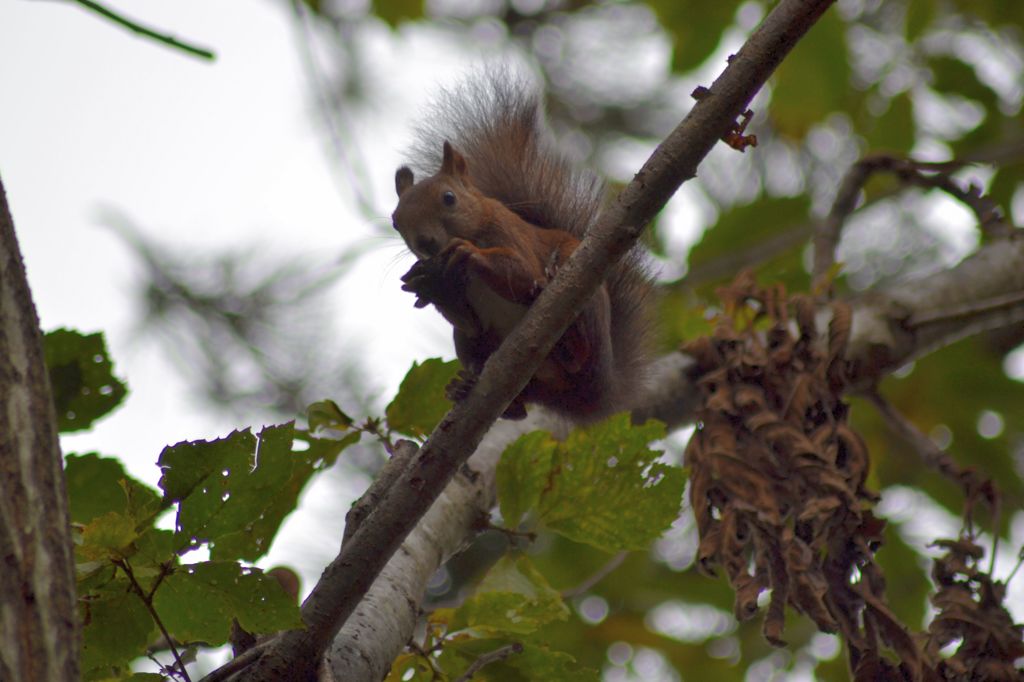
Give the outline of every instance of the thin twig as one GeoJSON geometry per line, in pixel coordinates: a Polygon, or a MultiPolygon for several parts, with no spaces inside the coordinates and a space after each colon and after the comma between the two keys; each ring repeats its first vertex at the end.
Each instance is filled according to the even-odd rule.
{"type": "Polygon", "coordinates": [[[735,276],[740,270],[763,263],[806,242],[807,238],[813,234],[813,226],[809,223],[802,223],[786,229],[746,247],[739,247],[709,261],[695,266],[675,285],[680,288],[693,289],[707,283],[735,276]]]}
{"type": "Polygon", "coordinates": [[[292,0],[291,4],[300,36],[298,42],[301,61],[317,101],[318,107],[338,162],[334,167],[343,171],[347,177],[340,178],[343,185],[349,188],[357,206],[364,216],[372,217],[377,215],[372,202],[363,188],[368,186],[365,169],[356,169],[355,159],[351,157],[341,136],[341,132],[352,127],[339,124],[338,118],[341,112],[332,103],[326,93],[327,89],[324,84],[324,78],[313,48],[314,38],[308,11],[303,0],[292,0]]]}
{"type": "Polygon", "coordinates": [[[434,655],[432,655],[443,647],[444,640],[442,639],[429,649],[425,649],[419,645],[412,641],[407,644],[408,648],[422,658],[431,669],[435,679],[445,679],[444,671],[440,667],[434,655]]]}
{"type": "Polygon", "coordinates": [[[1014,567],[1009,574],[1005,580],[1004,584],[1008,585],[1013,579],[1018,571],[1024,563],[1024,546],[1022,546],[1018,554],[1018,560],[1014,567]]]}
{"type": "Polygon", "coordinates": [[[867,398],[878,410],[890,428],[914,447],[926,465],[957,483],[963,485],[965,476],[971,475],[959,467],[950,455],[939,447],[913,424],[895,409],[893,405],[876,391],[866,393],[867,398]]]}
{"type": "Polygon", "coordinates": [[[141,600],[162,633],[173,655],[182,676],[186,682],[191,682],[190,677],[172,638],[152,604],[152,599],[142,589],[135,577],[127,560],[114,560],[114,564],[122,569],[128,579],[133,590],[141,600]]]}
{"type": "Polygon", "coordinates": [[[487,665],[504,660],[515,654],[523,652],[523,645],[517,642],[505,646],[483,655],[478,658],[467,668],[466,672],[455,680],[455,682],[469,682],[476,673],[481,669],[487,665]]]}
{"type": "MultiPolygon", "coordinates": [[[[962,487],[965,497],[965,525],[971,526],[974,505],[979,495],[989,504],[994,520],[998,520],[999,498],[992,480],[980,478],[974,470],[961,468],[953,459],[950,454],[944,451],[899,412],[882,396],[876,391],[868,391],[865,396],[876,407],[891,429],[913,446],[926,465],[945,476],[962,487]]],[[[993,533],[998,536],[998,528],[994,528],[993,533]]]]}
{"type": "Polygon", "coordinates": [[[596,572],[574,587],[563,591],[561,595],[563,599],[570,599],[580,595],[590,590],[621,565],[630,552],[622,551],[612,557],[601,567],[596,572]]]}
{"type": "Polygon", "coordinates": [[[856,210],[862,189],[872,175],[879,172],[888,172],[897,176],[904,184],[929,189],[938,189],[945,192],[971,209],[978,221],[980,229],[991,236],[1002,236],[1005,231],[1005,221],[995,202],[982,194],[980,188],[972,184],[965,189],[952,179],[950,174],[966,165],[963,161],[937,162],[924,162],[884,155],[874,155],[863,158],[852,166],[843,178],[828,216],[819,224],[814,236],[813,281],[815,291],[825,291],[828,275],[835,262],[835,254],[844,224],[849,216],[856,210]]]}
{"type": "Polygon", "coordinates": [[[235,657],[203,678],[200,682],[223,682],[228,679],[235,673],[249,666],[257,661],[265,652],[273,641],[277,636],[262,642],[261,642],[254,647],[235,657]]]}
{"type": "Polygon", "coordinates": [[[941,308],[914,313],[905,323],[907,328],[912,330],[930,323],[951,321],[960,318],[968,318],[976,316],[981,313],[992,312],[1003,309],[1024,305],[1024,292],[1013,292],[971,302],[966,304],[941,308]]]}
{"type": "Polygon", "coordinates": [[[92,0],[72,0],[87,9],[100,15],[134,32],[189,54],[211,61],[215,59],[215,53],[207,49],[183,42],[172,36],[142,25],[92,0]]]}

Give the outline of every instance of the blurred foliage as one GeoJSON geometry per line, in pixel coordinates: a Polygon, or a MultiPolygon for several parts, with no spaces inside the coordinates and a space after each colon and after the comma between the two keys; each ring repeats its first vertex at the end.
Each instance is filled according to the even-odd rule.
{"type": "Polygon", "coordinates": [[[360,388],[365,382],[348,346],[332,335],[328,322],[334,315],[326,296],[331,285],[342,278],[353,261],[351,257],[331,262],[308,254],[290,253],[250,245],[229,251],[197,254],[191,250],[149,240],[124,216],[113,212],[106,219],[133,252],[143,269],[143,284],[138,291],[139,334],[157,340],[210,409],[230,414],[235,421],[262,419],[276,422],[302,414],[307,405],[326,395],[365,412],[369,399],[360,388]]]}
{"type": "MultiPolygon", "coordinates": [[[[904,373],[887,378],[880,387],[882,392],[914,424],[948,450],[961,466],[973,467],[984,476],[997,482],[1006,510],[1024,509],[1024,484],[1011,454],[1024,440],[1024,384],[1007,377],[1003,365],[1003,357],[980,339],[968,339],[934,353],[918,361],[904,373]],[[986,433],[982,420],[987,413],[994,422],[986,433]]],[[[959,515],[963,505],[961,490],[946,478],[924,466],[912,448],[889,430],[876,412],[865,404],[853,409],[853,424],[868,442],[877,478],[885,485],[898,483],[918,488],[955,515],[959,515]]]]}
{"type": "MultiPolygon", "coordinates": [[[[716,305],[714,291],[744,267],[754,267],[761,282],[784,282],[792,292],[807,289],[807,243],[815,221],[827,212],[845,171],[865,153],[889,152],[931,161],[970,161],[955,178],[978,183],[1007,215],[1018,220],[1024,189],[1024,3],[1016,0],[841,0],[804,39],[752,105],[759,146],[742,155],[719,145],[686,188],[694,204],[674,207],[659,219],[651,247],[667,273],[659,315],[666,348],[706,332],[716,305]]],[[[787,651],[772,650],[753,623],[736,624],[730,612],[733,599],[724,580],[699,576],[692,568],[696,540],[688,510],[650,550],[635,552],[577,595],[563,596],[611,565],[607,553],[555,533],[541,532],[527,550],[530,562],[503,560],[490,571],[522,589],[475,592],[474,624],[489,632],[486,638],[472,633],[466,611],[435,611],[424,652],[409,651],[397,660],[390,679],[452,679],[485,654],[517,643],[523,649],[483,669],[477,679],[571,679],[568,669],[586,679],[763,679],[799,668],[828,680],[847,679],[845,659],[802,616],[787,614],[787,651]],[[553,613],[556,589],[569,618],[526,618],[530,634],[496,626],[502,607],[553,613]]],[[[551,2],[325,2],[306,0],[303,5],[326,30],[316,36],[338,56],[328,91],[319,95],[342,110],[367,101],[378,86],[366,65],[380,56],[378,42],[354,39],[384,31],[396,45],[425,34],[473,54],[513,54],[543,78],[553,129],[567,148],[618,182],[624,180],[690,108],[693,87],[708,84],[773,2],[551,2]]],[[[326,341],[280,337],[312,284],[326,275],[307,261],[284,267],[241,268],[251,253],[197,263],[193,253],[175,258],[168,249],[133,241],[149,272],[144,314],[212,402],[242,412],[267,403],[284,414],[350,383],[336,380],[343,366],[326,341]],[[256,385],[239,385],[230,379],[255,367],[260,378],[256,385]],[[272,362],[282,356],[304,361],[288,367],[272,362]]],[[[881,391],[896,408],[956,458],[997,481],[1009,513],[1024,506],[1020,461],[1024,439],[1024,386],[1006,376],[1005,358],[1024,338],[1004,333],[960,342],[883,381],[881,391]]],[[[836,293],[849,296],[930,268],[948,267],[985,236],[958,221],[934,192],[912,191],[889,179],[868,186],[844,233],[836,293]]],[[[957,516],[964,503],[958,488],[927,468],[864,401],[853,401],[851,421],[873,453],[872,487],[911,486],[957,516]]],[[[889,581],[888,601],[896,615],[914,629],[922,625],[930,582],[918,548],[909,544],[898,522],[889,524],[878,559],[889,581]]],[[[436,423],[446,404],[409,396],[405,387],[386,412],[395,430],[420,438],[436,423]]],[[[115,613],[134,634],[149,628],[149,615],[121,593],[95,603],[95,613],[115,613]]],[[[468,552],[478,565],[460,567],[437,601],[464,598],[468,582],[495,562],[496,551],[468,552]]],[[[112,526],[92,531],[105,552],[139,531],[111,517],[112,526]]],[[[427,361],[406,378],[432,396],[445,380],[427,361]]],[[[322,404],[315,413],[318,425],[346,430],[354,423],[340,408],[322,404]]],[[[518,501],[516,489],[502,493],[503,510],[516,520],[541,497],[518,501]]],[[[108,510],[71,497],[76,516],[113,512],[125,518],[128,501],[108,510]]],[[[97,473],[69,472],[114,491],[109,462],[97,473]]],[[[122,488],[140,510],[153,502],[126,478],[122,488]]],[[[609,497],[607,511],[627,517],[636,510],[629,501],[609,497]]],[[[533,496],[539,481],[520,473],[513,480],[533,496]]],[[[357,396],[341,396],[343,405],[362,404],[357,396]]],[[[149,530],[154,545],[169,538],[149,530]]]]}

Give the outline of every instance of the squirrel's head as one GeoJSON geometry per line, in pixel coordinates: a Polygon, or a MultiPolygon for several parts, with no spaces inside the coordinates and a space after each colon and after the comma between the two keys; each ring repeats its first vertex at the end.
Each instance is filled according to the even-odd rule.
{"type": "Polygon", "coordinates": [[[444,141],[442,166],[436,174],[416,183],[411,169],[405,166],[398,169],[395,180],[399,203],[392,215],[392,222],[408,246],[419,259],[423,260],[439,254],[454,236],[472,240],[482,229],[482,197],[470,182],[466,160],[449,142],[444,141]]]}

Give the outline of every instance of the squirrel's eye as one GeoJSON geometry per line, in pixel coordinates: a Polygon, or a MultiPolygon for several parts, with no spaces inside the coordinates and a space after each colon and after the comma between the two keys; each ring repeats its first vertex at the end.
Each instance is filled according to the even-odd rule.
{"type": "Polygon", "coordinates": [[[442,197],[443,203],[447,206],[454,206],[456,202],[456,198],[455,194],[451,191],[445,191],[442,197]]]}

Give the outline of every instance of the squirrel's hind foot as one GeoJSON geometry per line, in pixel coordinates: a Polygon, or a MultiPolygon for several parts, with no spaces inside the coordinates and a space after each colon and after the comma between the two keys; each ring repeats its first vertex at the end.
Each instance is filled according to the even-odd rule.
{"type": "MultiPolygon", "coordinates": [[[[464,401],[479,377],[476,373],[463,368],[458,373],[445,388],[445,397],[454,403],[464,401]]],[[[521,420],[527,416],[526,406],[518,396],[508,406],[500,417],[511,420],[521,420]]]]}

